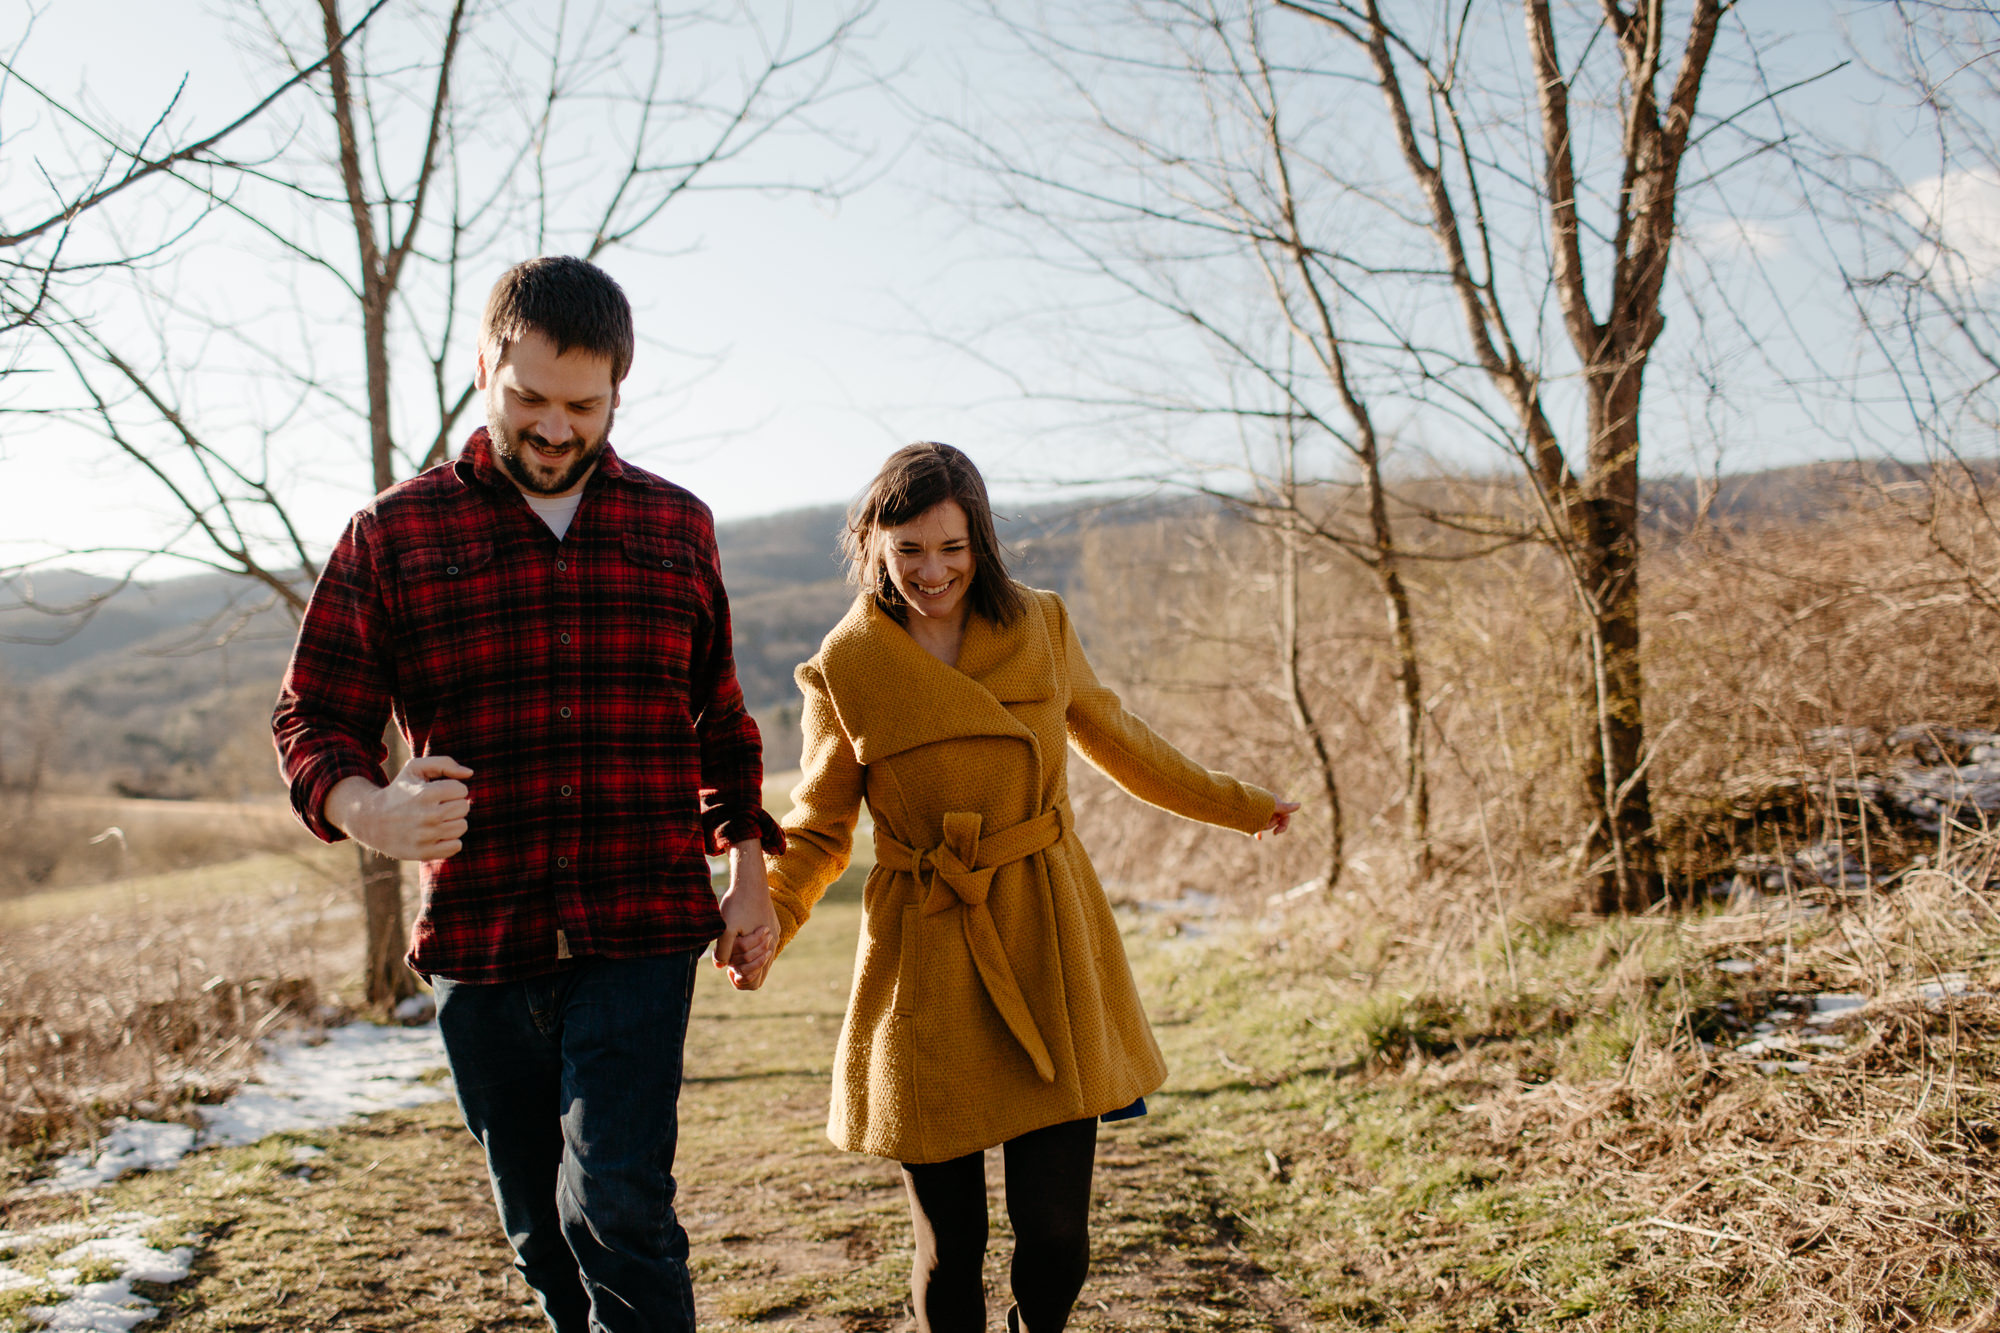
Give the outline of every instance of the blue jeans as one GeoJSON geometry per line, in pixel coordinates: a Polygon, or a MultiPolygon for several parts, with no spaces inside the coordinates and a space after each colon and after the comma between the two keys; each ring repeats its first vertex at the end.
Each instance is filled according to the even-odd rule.
{"type": "Polygon", "coordinates": [[[434,979],[438,1019],[466,1125],[485,1149],[496,1205],[520,1271],[556,1333],[695,1333],[687,1237],[674,1212],[677,1104],[690,1003],[701,950],[641,959],[584,958],[562,972],[515,982],[476,984],[434,979]]]}

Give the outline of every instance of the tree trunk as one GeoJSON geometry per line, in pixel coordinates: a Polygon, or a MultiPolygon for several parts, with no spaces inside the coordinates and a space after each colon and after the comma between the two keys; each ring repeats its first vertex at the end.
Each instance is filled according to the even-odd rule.
{"type": "Polygon", "coordinates": [[[1592,463],[1573,514],[1590,669],[1579,705],[1594,734],[1581,772],[1586,808],[1597,813],[1585,838],[1587,892],[1599,913],[1643,910],[1664,892],[1657,866],[1648,783],[1641,767],[1644,757],[1643,684],[1638,573],[1640,547],[1638,458],[1640,446],[1637,415],[1644,353],[1619,358],[1619,364],[1591,386],[1592,463]]]}
{"type": "Polygon", "coordinates": [[[357,843],[366,933],[365,998],[370,1005],[390,1006],[418,992],[417,978],[402,961],[406,946],[404,930],[401,863],[357,843]]]}
{"type": "Polygon", "coordinates": [[[1399,553],[1387,513],[1384,487],[1372,440],[1364,458],[1374,552],[1371,564],[1383,597],[1393,648],[1401,749],[1404,768],[1404,832],[1414,883],[1429,877],[1432,868],[1426,752],[1423,735],[1425,712],[1414,622],[1407,586],[1401,578],[1399,553]]]}
{"type": "Polygon", "coordinates": [[[1322,878],[1328,891],[1337,886],[1344,864],[1344,818],[1336,772],[1322,729],[1306,695],[1301,664],[1298,535],[1289,518],[1279,534],[1281,545],[1280,615],[1281,619],[1281,656],[1285,683],[1294,721],[1311,746],[1327,805],[1329,824],[1326,867],[1322,878]]]}
{"type": "MultiPolygon", "coordinates": [[[[401,862],[357,844],[364,919],[365,969],[365,1000],[370,1005],[390,1006],[418,992],[418,977],[402,962],[407,945],[403,906],[401,862]]],[[[384,740],[388,751],[387,768],[392,773],[400,769],[409,752],[393,722],[385,729],[384,740]]]]}

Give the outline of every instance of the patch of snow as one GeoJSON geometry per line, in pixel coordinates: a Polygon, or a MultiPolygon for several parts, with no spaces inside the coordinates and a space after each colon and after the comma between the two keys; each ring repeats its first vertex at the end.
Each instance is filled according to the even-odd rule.
{"type": "Polygon", "coordinates": [[[158,1314],[157,1307],[132,1291],[132,1282],[172,1283],[187,1278],[195,1253],[196,1236],[182,1237],[184,1243],[162,1252],[146,1242],[145,1235],[162,1225],[161,1219],[139,1212],[119,1212],[94,1223],[59,1223],[27,1231],[0,1233],[0,1244],[11,1257],[25,1250],[46,1250],[75,1241],[52,1258],[44,1275],[37,1277],[12,1267],[0,1266],[0,1290],[43,1287],[54,1298],[50,1303],[29,1306],[21,1313],[44,1328],[82,1333],[124,1333],[158,1314]],[[110,1268],[116,1274],[102,1281],[81,1282],[85,1267],[100,1271],[110,1268]]]}
{"type": "Polygon", "coordinates": [[[1918,994],[1932,1010],[1941,1009],[1947,999],[1975,999],[1987,997],[1990,992],[1972,988],[1968,974],[1954,972],[1940,974],[1935,980],[1923,983],[1918,987],[1918,994]]]}
{"type": "MultiPolygon", "coordinates": [[[[58,1159],[53,1175],[37,1187],[49,1193],[99,1187],[133,1170],[172,1168],[196,1147],[245,1145],[274,1133],[331,1126],[361,1114],[437,1101],[452,1096],[449,1080],[428,1080],[446,1061],[436,1028],[390,1027],[359,1023],[331,1030],[316,1044],[295,1037],[262,1043],[265,1059],[255,1079],[224,1104],[200,1108],[203,1130],[172,1123],[114,1120],[110,1133],[92,1149],[58,1159]]],[[[25,1315],[48,1329],[96,1333],[124,1333],[157,1314],[156,1307],[133,1294],[131,1282],[173,1283],[186,1277],[195,1252],[185,1245],[163,1252],[145,1244],[144,1235],[160,1221],[142,1213],[119,1213],[100,1223],[60,1223],[28,1232],[0,1232],[0,1259],[69,1242],[42,1277],[0,1263],[0,1291],[45,1286],[56,1300],[27,1308],[25,1315]],[[118,1269],[113,1280],[80,1283],[84,1267],[118,1269]]],[[[301,1144],[291,1150],[292,1161],[306,1163],[324,1154],[323,1149],[301,1144]]]]}
{"type": "Polygon", "coordinates": [[[194,1147],[197,1131],[191,1126],[169,1122],[132,1121],[121,1118],[113,1121],[111,1131],[89,1150],[64,1156],[55,1163],[55,1172],[40,1185],[47,1192],[69,1192],[107,1184],[133,1171],[162,1169],[176,1165],[194,1147]]]}
{"type": "Polygon", "coordinates": [[[225,1104],[202,1108],[205,1126],[199,1143],[232,1146],[254,1143],[273,1133],[334,1125],[357,1115],[427,1104],[453,1095],[448,1081],[425,1082],[426,1076],[445,1065],[444,1047],[435,1027],[404,1028],[358,1023],[327,1031],[325,1041],[314,1046],[292,1041],[267,1048],[267,1061],[258,1068],[258,1081],[247,1084],[225,1104]]]}
{"type": "Polygon", "coordinates": [[[1920,724],[1898,728],[1889,738],[1889,745],[1898,747],[1908,745],[1921,762],[1938,764],[1944,757],[1943,744],[1969,749],[2000,742],[2000,733],[1952,727],[1938,727],[1920,724]]]}
{"type": "Polygon", "coordinates": [[[1990,759],[1961,765],[1941,764],[1929,767],[1908,767],[1897,773],[1889,788],[1889,795],[1923,827],[1936,832],[1944,818],[1969,810],[1985,814],[2000,812],[2000,763],[1990,759]]]}
{"type": "Polygon", "coordinates": [[[163,1253],[143,1241],[140,1233],[157,1220],[137,1214],[110,1235],[87,1240],[56,1256],[54,1262],[62,1271],[75,1272],[87,1264],[116,1265],[127,1279],[159,1283],[177,1282],[187,1276],[195,1251],[189,1246],[179,1246],[163,1253]]]}
{"type": "Polygon", "coordinates": [[[1780,1072],[1799,1073],[1809,1072],[1812,1067],[1810,1062],[1802,1060],[1789,1060],[1785,1061],[1760,1061],[1757,1066],[1760,1073],[1767,1075],[1775,1075],[1780,1072]]]}
{"type": "Polygon", "coordinates": [[[1829,993],[1808,997],[1812,1011],[1806,1015],[1806,1022],[1813,1024],[1825,1024],[1838,1022],[1854,1011],[1864,1007],[1868,1001],[1866,996],[1849,993],[1843,994],[1829,993]]]}
{"type": "Polygon", "coordinates": [[[1792,858],[1804,882],[1840,888],[1866,888],[1873,882],[1865,867],[1844,844],[1821,843],[1799,850],[1792,858]]]}
{"type": "Polygon", "coordinates": [[[1868,752],[1880,747],[1883,738],[1869,726],[1830,726],[1811,730],[1806,734],[1805,747],[1809,752],[1843,751],[1868,752]]]}
{"type": "Polygon", "coordinates": [[[1741,975],[1750,973],[1756,970],[1758,964],[1751,960],[1736,958],[1717,960],[1715,966],[1717,970],[1734,975],[1741,975]]]}
{"type": "Polygon", "coordinates": [[[408,1025],[422,1024],[429,1021],[436,1013],[435,999],[427,992],[420,992],[401,1001],[394,1008],[394,1017],[401,1023],[408,1025]]]}
{"type": "Polygon", "coordinates": [[[317,1045],[295,1037],[263,1042],[265,1060],[251,1081],[226,1103],[198,1108],[204,1123],[200,1132],[179,1124],[117,1119],[106,1137],[91,1148],[56,1160],[53,1174],[37,1187],[48,1192],[67,1192],[104,1185],[132,1171],[167,1169],[197,1147],[247,1145],[274,1133],[326,1127],[363,1114],[430,1103],[453,1095],[449,1080],[426,1081],[428,1075],[445,1065],[443,1046],[435,1027],[406,1028],[359,1023],[329,1030],[317,1045]]]}

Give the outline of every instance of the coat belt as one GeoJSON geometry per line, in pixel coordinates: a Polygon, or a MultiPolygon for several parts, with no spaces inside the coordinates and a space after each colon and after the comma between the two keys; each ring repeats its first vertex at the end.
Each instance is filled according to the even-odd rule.
{"type": "Polygon", "coordinates": [[[1053,847],[1072,828],[1072,817],[1066,800],[1033,818],[982,838],[980,813],[948,812],[942,818],[943,840],[938,847],[918,850],[900,842],[876,826],[874,836],[877,864],[892,872],[911,872],[920,887],[922,915],[931,915],[960,907],[966,944],[988,995],[1045,1083],[1055,1081],[1054,1065],[1005,953],[987,901],[995,869],[1053,847]]]}

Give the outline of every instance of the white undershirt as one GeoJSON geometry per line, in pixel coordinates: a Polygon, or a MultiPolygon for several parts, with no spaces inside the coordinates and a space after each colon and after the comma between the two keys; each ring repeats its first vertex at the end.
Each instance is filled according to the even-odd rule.
{"type": "Polygon", "coordinates": [[[584,496],[580,486],[574,493],[560,497],[545,497],[522,491],[523,498],[534,512],[543,520],[558,540],[562,540],[584,496]]]}

